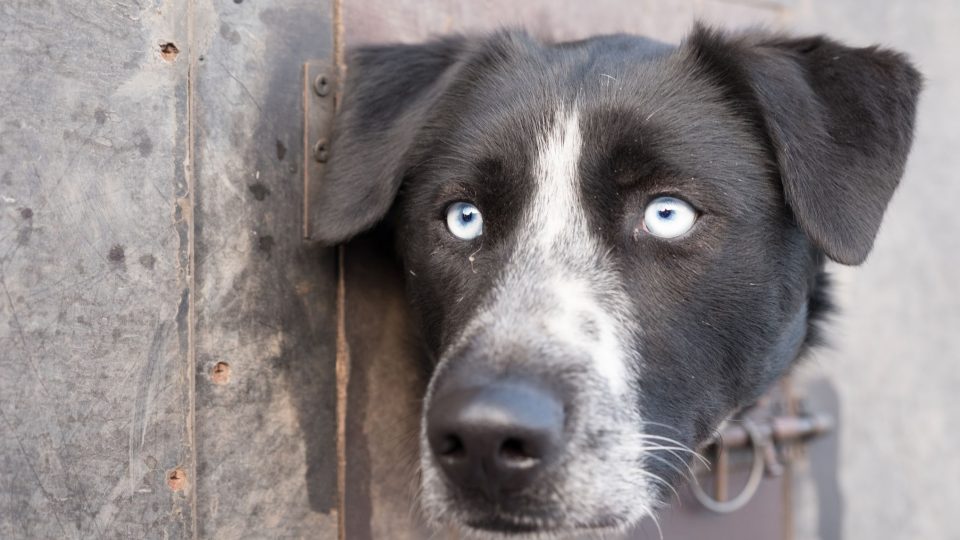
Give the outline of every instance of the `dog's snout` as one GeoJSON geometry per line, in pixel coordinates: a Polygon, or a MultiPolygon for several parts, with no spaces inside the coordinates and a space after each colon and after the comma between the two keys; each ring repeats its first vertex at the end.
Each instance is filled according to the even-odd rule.
{"type": "Polygon", "coordinates": [[[436,460],[452,483],[462,489],[481,491],[492,499],[504,492],[519,491],[530,485],[534,479],[562,450],[564,435],[564,409],[562,401],[553,392],[520,380],[507,379],[474,386],[461,384],[447,385],[432,403],[427,417],[427,433],[430,446],[436,460]]]}

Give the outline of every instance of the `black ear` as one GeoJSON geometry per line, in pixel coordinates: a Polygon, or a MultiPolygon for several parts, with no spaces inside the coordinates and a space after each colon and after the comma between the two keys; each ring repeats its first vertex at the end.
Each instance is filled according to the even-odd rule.
{"type": "Polygon", "coordinates": [[[364,47],[351,52],[348,61],[348,73],[330,147],[330,159],[315,200],[321,207],[315,234],[317,240],[330,244],[341,242],[371,227],[387,213],[400,187],[405,159],[412,148],[417,131],[423,124],[432,105],[450,81],[466,46],[466,38],[451,37],[417,45],[389,45],[364,47]]]}
{"type": "Polygon", "coordinates": [[[861,264],[870,251],[887,205],[900,180],[911,144],[917,98],[922,85],[921,76],[901,54],[876,47],[850,48],[821,36],[799,39],[752,33],[732,37],[698,26],[686,44],[698,62],[724,87],[728,97],[754,116],[753,120],[769,144],[778,166],[785,199],[802,229],[828,257],[843,264],[861,264]]]}

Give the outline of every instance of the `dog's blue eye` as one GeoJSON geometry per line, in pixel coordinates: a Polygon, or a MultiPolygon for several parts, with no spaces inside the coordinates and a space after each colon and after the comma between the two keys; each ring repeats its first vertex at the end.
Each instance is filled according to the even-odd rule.
{"type": "Polygon", "coordinates": [[[447,208],[446,217],[447,226],[451,233],[456,237],[463,240],[472,240],[482,235],[483,229],[483,221],[482,216],[478,208],[472,204],[465,202],[457,202],[452,204],[447,208]]]}
{"type": "Polygon", "coordinates": [[[644,213],[644,229],[654,236],[662,238],[676,238],[688,232],[694,224],[697,218],[697,212],[691,205],[679,199],[667,196],[655,198],[646,207],[644,213]]]}

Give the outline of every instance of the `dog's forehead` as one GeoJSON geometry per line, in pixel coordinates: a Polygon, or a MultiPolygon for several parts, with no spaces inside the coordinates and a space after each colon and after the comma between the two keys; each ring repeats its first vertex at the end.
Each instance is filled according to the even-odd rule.
{"type": "Polygon", "coordinates": [[[516,58],[484,64],[481,71],[465,70],[467,93],[455,92],[449,96],[443,114],[432,123],[451,147],[463,158],[485,156],[511,163],[523,162],[530,166],[558,110],[576,111],[586,153],[604,152],[607,157],[618,145],[655,146],[666,159],[689,164],[704,164],[715,160],[719,154],[742,150],[751,155],[763,154],[763,148],[754,140],[747,140],[746,148],[731,146],[731,139],[741,140],[751,129],[737,112],[729,107],[721,89],[681,50],[662,46],[635,45],[630,38],[609,37],[578,44],[550,46],[528,51],[516,58]]]}

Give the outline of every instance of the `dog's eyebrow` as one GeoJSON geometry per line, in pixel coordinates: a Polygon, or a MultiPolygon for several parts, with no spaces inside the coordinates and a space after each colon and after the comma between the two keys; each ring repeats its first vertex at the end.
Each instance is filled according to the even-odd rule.
{"type": "Polygon", "coordinates": [[[683,183],[676,181],[686,176],[690,177],[690,173],[664,159],[650,143],[639,143],[638,138],[627,136],[610,146],[590,149],[585,149],[585,156],[582,165],[585,178],[594,178],[603,185],[608,185],[612,182],[617,188],[634,189],[647,187],[652,183],[666,182],[672,184],[683,183]]]}
{"type": "Polygon", "coordinates": [[[583,149],[584,157],[583,164],[590,176],[599,175],[606,182],[610,180],[623,187],[633,187],[650,178],[675,176],[684,173],[678,168],[664,159],[658,147],[661,143],[660,128],[656,122],[645,122],[642,117],[643,111],[629,110],[622,107],[605,107],[585,112],[582,120],[584,140],[588,142],[583,149]]]}
{"type": "Polygon", "coordinates": [[[643,150],[637,153],[631,153],[629,149],[619,148],[613,151],[609,157],[613,174],[611,178],[618,187],[633,188],[643,187],[653,183],[660,183],[667,179],[675,179],[685,176],[679,169],[667,163],[659,157],[651,154],[649,150],[643,150]]]}
{"type": "Polygon", "coordinates": [[[495,202],[505,197],[513,197],[517,194],[511,192],[526,188],[521,183],[516,181],[518,176],[524,175],[523,166],[516,165],[512,167],[503,159],[499,157],[487,156],[474,161],[462,160],[453,161],[454,166],[445,168],[439,172],[441,176],[435,196],[443,202],[450,202],[450,198],[461,197],[466,197],[477,200],[486,199],[490,202],[495,202]]]}
{"type": "Polygon", "coordinates": [[[474,201],[477,197],[477,192],[473,189],[474,185],[469,176],[458,176],[444,177],[435,192],[434,197],[434,204],[439,205],[444,205],[457,200],[467,200],[474,201]]]}

